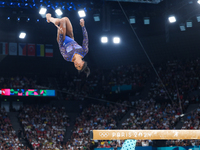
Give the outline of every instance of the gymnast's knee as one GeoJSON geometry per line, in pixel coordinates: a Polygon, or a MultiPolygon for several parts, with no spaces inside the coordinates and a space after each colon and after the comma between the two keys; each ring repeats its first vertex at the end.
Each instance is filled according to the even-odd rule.
{"type": "Polygon", "coordinates": [[[60,20],[64,21],[68,21],[70,19],[68,17],[64,17],[60,20]]]}

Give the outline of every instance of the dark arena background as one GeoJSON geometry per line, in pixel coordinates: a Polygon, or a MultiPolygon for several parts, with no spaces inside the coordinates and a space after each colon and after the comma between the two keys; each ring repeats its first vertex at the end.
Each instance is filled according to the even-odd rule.
{"type": "MultiPolygon", "coordinates": [[[[200,0],[70,0],[0,0],[0,106],[0,150],[7,150],[120,150],[126,140],[91,140],[89,131],[96,130],[144,130],[200,130],[200,103],[199,99],[200,93],[200,0]],[[61,54],[57,41],[57,27],[52,23],[47,23],[46,14],[51,13],[52,17],[57,18],[68,17],[72,23],[75,41],[82,46],[83,35],[79,19],[84,19],[89,39],[89,52],[84,58],[90,70],[90,74],[87,78],[84,72],[78,73],[73,63],[65,60],[61,54]],[[85,16],[81,18],[79,11],[85,12],[85,16]],[[63,15],[57,14],[58,8],[63,15]],[[42,15],[41,9],[47,9],[42,15]]],[[[181,139],[176,140],[166,139],[164,140],[137,140],[136,147],[131,148],[138,150],[198,150],[200,141],[196,139],[185,140],[181,139]]]]}

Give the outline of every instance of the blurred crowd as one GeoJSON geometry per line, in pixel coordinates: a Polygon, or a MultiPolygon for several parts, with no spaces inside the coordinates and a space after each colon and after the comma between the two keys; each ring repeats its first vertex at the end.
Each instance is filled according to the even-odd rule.
{"type": "Polygon", "coordinates": [[[182,129],[186,130],[184,129],[196,129],[194,130],[200,129],[200,121],[199,123],[200,115],[200,106],[198,109],[192,112],[187,116],[187,120],[185,120],[183,125],[182,128],[182,129]]]}
{"type": "Polygon", "coordinates": [[[3,78],[5,77],[0,77],[0,87],[3,88],[37,88],[36,81],[37,80],[30,78],[26,77],[22,77],[16,76],[18,77],[12,77],[8,78],[8,77],[3,78]]]}
{"type": "Polygon", "coordinates": [[[167,99],[169,99],[169,95],[173,100],[177,100],[178,98],[182,99],[184,95],[190,92],[195,90],[200,89],[199,85],[200,69],[200,60],[198,57],[198,59],[183,61],[168,61],[167,63],[159,65],[158,72],[160,79],[161,77],[162,82],[160,81],[158,77],[157,76],[155,80],[152,84],[152,86],[149,93],[149,96],[154,97],[154,98],[159,96],[160,97],[167,99]],[[163,87],[163,83],[165,85],[166,89],[163,87]],[[168,90],[168,94],[166,93],[168,90]]]}
{"type": "MultiPolygon", "coordinates": [[[[19,120],[23,128],[23,132],[26,139],[34,150],[60,149],[77,150],[90,150],[94,148],[113,148],[121,147],[125,141],[120,140],[94,141],[89,139],[90,130],[97,129],[119,129],[119,128],[127,130],[154,129],[167,130],[174,129],[178,121],[180,121],[181,115],[185,113],[189,105],[195,103],[199,103],[199,98],[198,94],[189,98],[188,94],[199,89],[200,67],[200,59],[194,59],[196,60],[184,61],[170,61],[164,64],[159,65],[158,69],[158,73],[166,89],[163,86],[157,77],[155,79],[146,95],[148,97],[132,101],[125,100],[117,104],[118,103],[91,104],[87,107],[83,109],[76,119],[71,132],[71,137],[65,144],[64,140],[67,126],[69,128],[69,118],[64,107],[59,108],[46,105],[44,107],[27,105],[20,109],[19,120]],[[121,123],[120,121],[127,114],[127,118],[121,123]],[[172,99],[169,102],[169,94],[172,99]],[[163,101],[158,101],[158,97],[162,100],[163,101]],[[168,94],[166,93],[167,88],[168,94]]],[[[75,100],[79,99],[83,100],[83,96],[88,96],[105,99],[107,94],[116,93],[122,93],[121,85],[131,85],[131,90],[142,88],[144,87],[150,72],[150,68],[146,65],[130,65],[128,66],[120,66],[109,71],[97,69],[87,78],[82,74],[75,76],[68,73],[61,77],[59,83],[62,89],[68,93],[66,99],[75,100]],[[117,86],[114,91],[113,86],[117,86]]],[[[10,147],[28,149],[21,144],[13,129],[4,109],[1,109],[0,118],[1,131],[0,146],[5,149],[10,147]]],[[[24,77],[6,78],[0,77],[0,86],[4,88],[37,88],[36,80],[24,77]]],[[[199,108],[187,116],[187,118],[184,122],[182,129],[200,129],[199,119],[200,113],[200,106],[199,108]]],[[[167,146],[194,146],[200,144],[199,140],[167,140],[167,146]]],[[[154,142],[150,140],[137,140],[137,146],[151,146],[154,142]]]]}
{"type": "MultiPolygon", "coordinates": [[[[199,108],[193,111],[187,115],[185,121],[184,119],[184,123],[182,127],[182,130],[194,130],[192,129],[197,130],[199,130],[200,128],[200,107],[197,107],[199,108]]],[[[166,143],[167,146],[199,146],[200,144],[200,140],[199,140],[193,139],[195,140],[168,140],[166,143]]]]}
{"type": "Polygon", "coordinates": [[[38,106],[33,106],[27,105],[29,106],[25,106],[20,110],[19,119],[24,130],[26,138],[32,146],[32,148],[39,150],[54,149],[61,149],[61,148],[65,149],[65,145],[63,142],[64,136],[66,131],[66,127],[70,126],[69,125],[69,118],[67,114],[66,115],[65,107],[59,108],[47,106],[40,107],[38,106]]]}
{"type": "MultiPolygon", "coordinates": [[[[130,117],[127,118],[122,124],[122,128],[126,130],[128,129],[132,130],[149,129],[174,129],[175,125],[179,119],[179,118],[181,114],[181,108],[176,104],[173,105],[169,103],[156,103],[154,99],[146,100],[141,100],[141,99],[131,104],[134,106],[134,110],[130,113],[130,117]]],[[[98,148],[109,147],[121,147],[124,141],[116,140],[118,141],[107,141],[99,142],[98,144],[98,148]]],[[[152,141],[150,140],[137,140],[136,146],[150,146],[152,145],[152,141]]]]}
{"type": "MultiPolygon", "coordinates": [[[[98,146],[99,142],[97,141],[91,141],[89,137],[90,130],[97,129],[115,129],[117,126],[117,124],[127,112],[129,109],[130,104],[126,101],[123,102],[123,103],[119,105],[107,103],[106,105],[92,105],[82,111],[82,113],[76,118],[76,122],[73,129],[72,134],[71,140],[67,142],[68,148],[73,148],[73,150],[76,148],[85,149],[91,149],[89,148],[98,146]]],[[[104,142],[103,145],[105,144],[106,146],[106,142],[104,142]]],[[[110,142],[109,145],[111,144],[112,145],[110,142]]]]}
{"type": "Polygon", "coordinates": [[[152,99],[146,101],[142,100],[139,100],[137,103],[135,108],[133,112],[130,113],[130,118],[126,118],[128,119],[126,121],[122,123],[123,129],[129,129],[133,130],[142,129],[173,129],[178,119],[181,114],[181,108],[176,104],[173,105],[169,103],[165,103],[163,104],[157,103],[152,99]]]}
{"type": "MultiPolygon", "coordinates": [[[[183,99],[180,106],[178,103],[169,103],[165,102],[161,103],[156,102],[152,97],[149,101],[148,99],[143,100],[141,99],[137,101],[132,102],[132,105],[134,108],[132,112],[130,112],[130,117],[127,118],[121,125],[123,129],[128,130],[153,129],[151,130],[156,129],[162,130],[163,128],[164,130],[175,129],[176,124],[180,121],[180,115],[181,115],[183,110],[182,110],[184,107],[184,111],[189,105],[189,100],[183,101],[183,99]]],[[[121,147],[125,141],[121,140],[111,140],[109,141],[95,141],[98,143],[96,147],[100,148],[121,147]]],[[[137,140],[136,146],[152,146],[153,142],[154,141],[148,140],[137,140]]]]}
{"type": "MultiPolygon", "coordinates": [[[[104,70],[98,69],[92,72],[89,78],[85,79],[84,73],[78,76],[76,76],[66,72],[65,75],[60,78],[60,82],[62,89],[75,95],[93,96],[93,97],[102,98],[106,98],[106,95],[112,93],[120,93],[123,89],[119,86],[126,85],[130,85],[132,90],[138,89],[144,87],[145,84],[149,75],[150,69],[151,68],[147,65],[140,65],[136,64],[138,65],[119,66],[110,70],[104,70]],[[117,87],[113,92],[112,88],[113,86],[117,86],[117,87]]],[[[71,95],[67,95],[67,99],[72,99],[71,95]]],[[[80,96],[79,96],[78,96],[74,98],[79,100],[80,96]]]]}
{"type": "Polygon", "coordinates": [[[0,108],[0,149],[3,150],[30,150],[30,149],[22,144],[16,134],[16,130],[15,132],[14,130],[11,123],[6,111],[5,110],[4,108],[0,108]]]}

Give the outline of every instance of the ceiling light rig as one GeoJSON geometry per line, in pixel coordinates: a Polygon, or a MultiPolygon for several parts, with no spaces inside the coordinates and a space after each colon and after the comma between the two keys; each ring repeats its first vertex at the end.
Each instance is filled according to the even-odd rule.
{"type": "Polygon", "coordinates": [[[34,8],[38,9],[42,6],[49,8],[53,8],[55,10],[57,8],[61,8],[63,10],[67,9],[69,11],[73,11],[71,10],[77,11],[77,9],[83,8],[88,10],[92,10],[92,9],[88,7],[87,3],[84,3],[76,4],[72,2],[59,2],[61,3],[56,2],[52,2],[49,0],[48,2],[41,0],[40,1],[36,3],[35,0],[31,0],[33,1],[30,3],[27,1],[24,2],[24,0],[18,0],[17,2],[13,0],[9,1],[2,1],[0,0],[0,7],[4,7],[19,8],[27,8],[25,9],[29,8],[33,9],[34,8]]]}

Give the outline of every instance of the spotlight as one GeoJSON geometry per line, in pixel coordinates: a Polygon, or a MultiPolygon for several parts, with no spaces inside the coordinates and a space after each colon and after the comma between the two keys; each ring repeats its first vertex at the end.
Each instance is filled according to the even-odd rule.
{"type": "Polygon", "coordinates": [[[93,15],[94,19],[95,22],[100,21],[100,15],[99,14],[95,14],[93,15]]]}
{"type": "Polygon", "coordinates": [[[58,16],[61,16],[63,14],[61,10],[60,9],[56,9],[55,11],[58,16]]]}
{"type": "Polygon", "coordinates": [[[106,37],[102,37],[101,40],[102,43],[107,43],[108,42],[108,38],[106,37]]]}
{"type": "Polygon", "coordinates": [[[113,43],[118,44],[120,43],[120,38],[118,37],[114,37],[113,39],[113,43]]]}
{"type": "Polygon", "coordinates": [[[198,0],[197,3],[200,4],[200,0],[198,0]]]}
{"type": "Polygon", "coordinates": [[[168,19],[170,23],[172,23],[176,22],[176,20],[175,16],[170,16],[168,19]]]}
{"type": "Polygon", "coordinates": [[[81,18],[86,16],[85,11],[84,10],[80,10],[79,12],[78,10],[78,13],[81,18]]]}
{"type": "Polygon", "coordinates": [[[37,22],[39,22],[39,19],[37,19],[37,22]]]}
{"type": "Polygon", "coordinates": [[[150,24],[150,18],[149,17],[145,17],[144,20],[144,24],[146,25],[150,24]]]}
{"type": "Polygon", "coordinates": [[[27,22],[31,21],[30,20],[30,18],[27,18],[27,22]]]}
{"type": "Polygon", "coordinates": [[[185,31],[186,29],[185,24],[180,24],[180,29],[181,31],[185,31]]]}
{"type": "Polygon", "coordinates": [[[46,13],[47,9],[43,7],[42,6],[39,12],[39,14],[44,15],[46,13]]]}
{"type": "Polygon", "coordinates": [[[26,33],[22,32],[21,32],[19,36],[20,39],[24,39],[26,35],[26,33]]]}
{"type": "Polygon", "coordinates": [[[200,15],[198,15],[197,18],[197,22],[200,22],[200,15]]]}
{"type": "Polygon", "coordinates": [[[136,20],[134,16],[130,16],[129,19],[130,24],[135,24],[136,22],[136,20]]]}
{"type": "Polygon", "coordinates": [[[189,28],[193,27],[192,26],[192,21],[187,21],[186,23],[186,27],[189,28]]]}
{"type": "Polygon", "coordinates": [[[7,20],[10,20],[10,17],[7,17],[7,20]]]}
{"type": "Polygon", "coordinates": [[[17,17],[17,21],[19,22],[20,21],[20,17],[17,17]]]}

